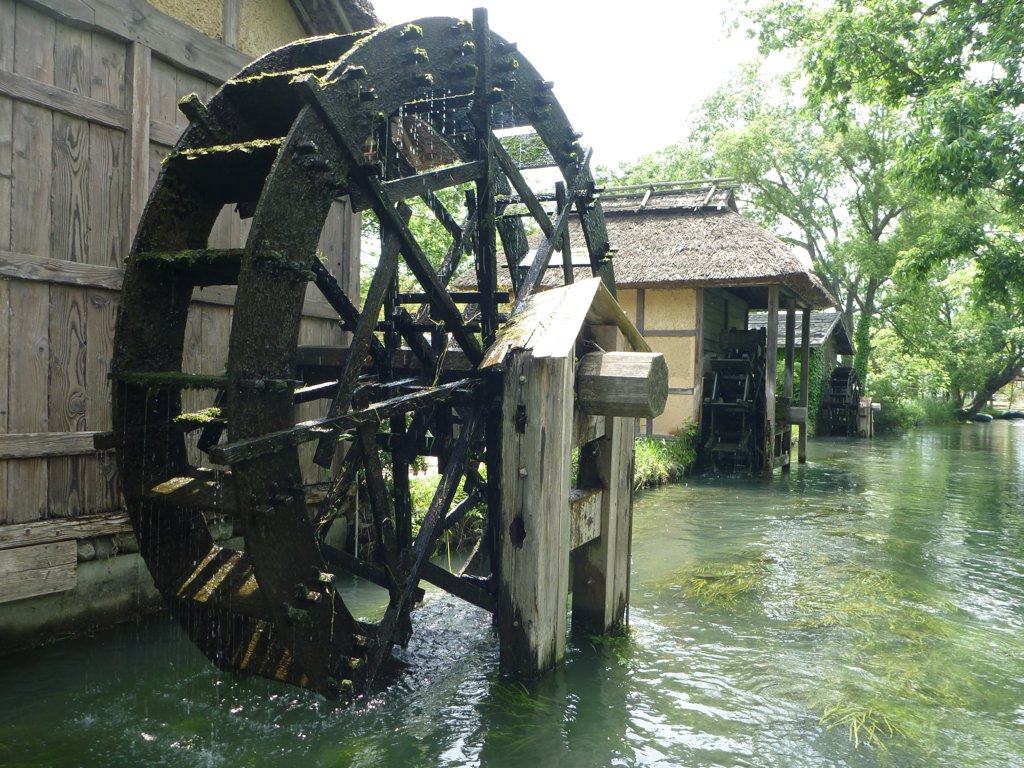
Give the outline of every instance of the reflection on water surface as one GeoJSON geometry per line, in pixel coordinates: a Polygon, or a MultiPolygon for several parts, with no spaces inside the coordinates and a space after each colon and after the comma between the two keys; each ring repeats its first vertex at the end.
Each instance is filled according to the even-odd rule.
{"type": "MultiPolygon", "coordinates": [[[[1024,764],[1024,423],[998,423],[924,431],[892,440],[812,442],[811,463],[775,479],[703,478],[639,497],[634,528],[631,628],[628,636],[574,640],[564,669],[525,686],[497,677],[496,642],[484,613],[435,594],[417,616],[417,633],[407,653],[414,670],[386,693],[347,709],[304,692],[214,671],[166,619],[0,660],[0,766],[471,766],[923,766],[1004,766],[1024,764]]],[[[366,612],[377,597],[366,591],[366,612]]]]}

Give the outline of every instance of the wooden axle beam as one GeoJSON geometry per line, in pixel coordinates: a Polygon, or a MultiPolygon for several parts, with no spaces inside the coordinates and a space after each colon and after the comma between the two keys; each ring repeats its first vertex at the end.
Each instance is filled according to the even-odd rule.
{"type": "Polygon", "coordinates": [[[580,360],[576,376],[576,383],[578,407],[585,413],[595,415],[653,418],[663,412],[667,398],[668,386],[668,368],[662,354],[651,352],[595,352],[583,356],[580,360]]]}

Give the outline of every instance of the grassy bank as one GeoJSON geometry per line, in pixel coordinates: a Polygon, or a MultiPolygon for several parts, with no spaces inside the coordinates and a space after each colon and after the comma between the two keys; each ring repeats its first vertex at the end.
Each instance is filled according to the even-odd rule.
{"type": "Polygon", "coordinates": [[[951,401],[929,398],[902,400],[881,400],[881,412],[876,414],[875,421],[876,434],[896,434],[917,426],[936,426],[956,423],[961,420],[954,405],[951,401]]]}
{"type": "Polygon", "coordinates": [[[639,437],[635,445],[635,463],[634,488],[638,490],[681,480],[692,467],[696,458],[697,429],[695,425],[689,425],[681,430],[678,436],[667,438],[639,437]]]}

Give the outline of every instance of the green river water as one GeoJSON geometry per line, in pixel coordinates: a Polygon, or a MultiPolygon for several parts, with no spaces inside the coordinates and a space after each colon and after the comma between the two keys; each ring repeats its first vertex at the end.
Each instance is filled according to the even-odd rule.
{"type": "MultiPolygon", "coordinates": [[[[934,429],[876,441],[813,441],[808,464],[775,479],[704,478],[639,496],[634,527],[631,630],[622,638],[572,640],[563,669],[526,686],[498,678],[495,638],[484,613],[435,593],[416,614],[416,636],[405,654],[413,669],[385,693],[346,708],[313,695],[256,679],[239,679],[213,669],[166,618],[0,660],[0,766],[528,766],[1024,766],[1024,421],[934,429]]],[[[372,613],[379,598],[373,589],[355,589],[356,612],[372,613]]]]}

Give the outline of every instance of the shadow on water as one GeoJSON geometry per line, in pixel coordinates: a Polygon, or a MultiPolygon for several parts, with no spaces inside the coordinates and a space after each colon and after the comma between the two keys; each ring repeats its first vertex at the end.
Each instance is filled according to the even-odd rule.
{"type": "MultiPolygon", "coordinates": [[[[639,496],[634,527],[631,628],[621,637],[571,639],[565,666],[539,681],[519,683],[498,676],[496,639],[487,615],[446,596],[432,594],[416,616],[417,633],[403,657],[412,667],[391,689],[346,708],[311,694],[252,678],[236,678],[213,669],[168,620],[159,619],[0,661],[0,766],[561,766],[1009,766],[1024,761],[1024,566],[1024,425],[997,423],[917,432],[902,438],[873,441],[814,441],[809,464],[772,479],[702,478],[639,496]]],[[[355,588],[350,600],[365,615],[379,609],[379,593],[355,588]]]]}

